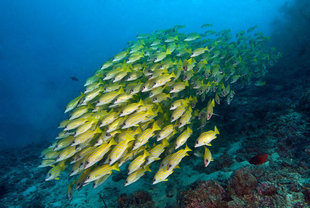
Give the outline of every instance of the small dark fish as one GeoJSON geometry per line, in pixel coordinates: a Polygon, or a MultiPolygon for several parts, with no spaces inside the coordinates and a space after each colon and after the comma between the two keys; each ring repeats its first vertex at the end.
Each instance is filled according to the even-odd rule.
{"type": "Polygon", "coordinates": [[[250,159],[249,162],[250,163],[256,165],[262,164],[266,162],[268,155],[266,154],[257,154],[257,155],[250,159]]]}
{"type": "Polygon", "coordinates": [[[74,81],[78,81],[78,78],[74,76],[71,76],[70,79],[74,81]]]}

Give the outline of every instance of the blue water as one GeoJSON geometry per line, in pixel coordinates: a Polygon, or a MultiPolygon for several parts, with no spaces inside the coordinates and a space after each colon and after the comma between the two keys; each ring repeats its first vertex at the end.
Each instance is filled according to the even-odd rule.
{"type": "Polygon", "coordinates": [[[0,137],[3,141],[3,146],[21,146],[36,141],[51,139],[56,135],[58,123],[64,118],[63,110],[66,103],[79,94],[83,87],[84,80],[93,74],[98,67],[115,54],[123,49],[128,41],[135,40],[136,35],[142,33],[150,33],[156,30],[170,27],[176,24],[186,24],[185,31],[199,31],[201,25],[205,23],[213,23],[215,31],[230,28],[234,33],[254,25],[258,25],[258,30],[268,35],[272,34],[273,21],[278,18],[282,18],[279,8],[283,5],[284,0],[275,0],[271,2],[266,0],[235,1],[237,0],[219,1],[211,0],[179,1],[175,0],[169,1],[111,1],[96,0],[92,1],[38,1],[33,0],[25,1],[13,0],[11,1],[0,1],[0,24],[1,28],[0,41],[0,67],[1,71],[0,82],[1,89],[0,101],[2,109],[0,115],[0,126],[4,129],[0,130],[0,137]],[[77,77],[79,81],[75,82],[70,79],[71,75],[77,77]]]}
{"type": "Polygon", "coordinates": [[[126,203],[135,207],[135,193],[140,200],[144,195],[136,191],[142,190],[152,196],[153,204],[144,207],[160,207],[179,208],[183,202],[186,190],[191,190],[201,181],[215,180],[229,197],[217,201],[233,202],[231,208],[241,202],[251,207],[308,207],[310,203],[310,145],[309,141],[310,105],[310,29],[310,4],[308,0],[151,0],[94,0],[90,1],[82,0],[40,0],[0,0],[0,207],[126,207],[126,203]],[[151,168],[153,172],[128,187],[123,186],[127,176],[126,169],[128,165],[121,166],[121,171],[111,176],[105,184],[94,190],[90,185],[79,191],[74,191],[73,201],[68,201],[66,195],[68,184],[73,181],[73,177],[68,177],[69,167],[62,174],[59,181],[44,181],[48,168],[37,168],[41,161],[40,152],[53,142],[59,131],[57,125],[68,116],[64,112],[67,103],[84,91],[85,80],[101,67],[103,63],[125,48],[128,42],[136,40],[136,34],[150,34],[157,30],[170,28],[176,25],[187,25],[181,32],[202,32],[201,25],[207,23],[212,24],[215,31],[230,29],[233,34],[257,25],[256,32],[262,32],[270,38],[269,46],[277,49],[282,55],[276,64],[269,68],[266,77],[266,86],[257,86],[251,85],[241,89],[235,89],[236,94],[232,104],[216,105],[214,119],[221,132],[210,148],[215,159],[204,169],[202,158],[191,155],[184,160],[168,181],[155,185],[151,184],[158,163],[151,168]],[[257,180],[250,197],[237,196],[229,190],[235,171],[244,168],[257,180]],[[268,156],[267,162],[261,165],[250,164],[251,158],[262,153],[268,156]],[[262,190],[266,188],[266,184],[273,185],[277,191],[270,195],[262,195],[262,190]]]}

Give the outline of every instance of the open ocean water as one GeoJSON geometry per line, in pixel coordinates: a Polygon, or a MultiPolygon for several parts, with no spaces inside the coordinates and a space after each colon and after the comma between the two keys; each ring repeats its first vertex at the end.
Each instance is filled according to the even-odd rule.
{"type": "Polygon", "coordinates": [[[291,208],[310,207],[310,30],[310,2],[306,0],[169,0],[149,0],[37,1],[1,0],[0,8],[0,208],[56,207],[183,208],[237,208],[242,207],[273,208],[291,208]]]}

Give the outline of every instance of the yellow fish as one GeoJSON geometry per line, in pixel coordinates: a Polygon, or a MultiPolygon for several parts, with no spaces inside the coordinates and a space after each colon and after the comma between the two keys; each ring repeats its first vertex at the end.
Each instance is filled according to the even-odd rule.
{"type": "Polygon", "coordinates": [[[133,149],[134,150],[138,148],[147,143],[150,138],[154,136],[154,132],[160,130],[160,128],[155,121],[152,127],[153,128],[149,128],[142,132],[142,134],[140,134],[135,142],[133,149]]]}
{"type": "Polygon", "coordinates": [[[84,95],[82,92],[81,95],[77,97],[68,103],[66,107],[65,112],[66,113],[72,110],[79,104],[82,99],[84,95]]]}
{"type": "Polygon", "coordinates": [[[95,188],[99,186],[105,182],[112,174],[111,172],[111,174],[107,174],[98,179],[94,181],[93,186],[93,188],[95,188]]]}
{"type": "Polygon", "coordinates": [[[141,122],[142,121],[149,116],[156,115],[152,110],[151,108],[146,112],[144,111],[135,113],[130,115],[129,116],[125,121],[122,127],[120,128],[124,129],[135,126],[141,122]]]}
{"type": "Polygon", "coordinates": [[[192,109],[190,106],[189,108],[181,117],[178,124],[178,128],[181,128],[186,125],[190,123],[191,115],[192,117],[192,109]]]}
{"type": "Polygon", "coordinates": [[[186,106],[182,105],[184,106],[179,106],[178,108],[173,111],[171,118],[171,122],[173,122],[180,118],[184,113],[186,110],[186,106]]]}
{"type": "Polygon", "coordinates": [[[178,151],[173,154],[172,155],[167,165],[167,169],[169,170],[170,169],[174,169],[181,161],[185,156],[189,156],[187,152],[191,151],[191,149],[186,145],[185,149],[182,149],[178,151]]]}
{"type": "Polygon", "coordinates": [[[96,134],[102,133],[102,130],[98,127],[94,130],[89,130],[82,134],[77,136],[73,141],[71,145],[71,146],[75,146],[79,144],[84,143],[94,138],[96,134]]]}
{"type": "Polygon", "coordinates": [[[173,173],[173,169],[169,169],[168,171],[167,167],[163,167],[162,169],[161,167],[155,175],[153,180],[153,184],[156,184],[163,181],[168,181],[167,177],[173,173]]]}
{"type": "Polygon", "coordinates": [[[128,175],[129,175],[139,169],[145,162],[146,156],[147,158],[150,154],[145,150],[144,149],[144,153],[136,158],[129,164],[128,171],[128,175]]]}
{"type": "Polygon", "coordinates": [[[216,126],[214,127],[214,131],[210,130],[206,132],[203,132],[198,138],[195,144],[195,147],[199,147],[205,145],[211,146],[210,142],[214,139],[215,139],[217,134],[220,134],[216,126]]]}
{"type": "Polygon", "coordinates": [[[164,139],[163,138],[162,143],[159,144],[154,146],[149,152],[151,154],[147,157],[146,162],[145,166],[150,164],[156,160],[160,160],[160,158],[159,158],[161,154],[165,151],[165,148],[169,146],[168,140],[164,139]]]}
{"type": "Polygon", "coordinates": [[[111,103],[116,97],[124,93],[124,91],[122,87],[117,91],[113,91],[105,94],[100,97],[97,102],[96,106],[99,106],[111,103]]]}
{"type": "Polygon", "coordinates": [[[92,152],[87,158],[85,162],[84,169],[86,169],[90,167],[102,159],[104,156],[110,149],[112,145],[116,145],[117,144],[114,140],[113,138],[112,138],[109,143],[104,143],[99,146],[94,150],[92,152]]]}
{"type": "Polygon", "coordinates": [[[160,141],[165,138],[169,136],[174,130],[174,125],[172,124],[170,124],[166,126],[159,132],[157,139],[157,141],[160,141]]]}
{"type": "Polygon", "coordinates": [[[112,166],[105,164],[96,168],[90,172],[86,178],[85,182],[84,183],[86,184],[98,179],[108,174],[111,174],[112,172],[112,170],[120,171],[118,165],[118,163],[116,163],[112,166]]]}
{"type": "Polygon", "coordinates": [[[103,90],[103,88],[101,87],[98,88],[84,95],[84,97],[83,101],[81,105],[84,106],[82,105],[87,105],[87,104],[98,96],[103,90]]]}
{"type": "Polygon", "coordinates": [[[144,177],[145,172],[147,171],[151,172],[150,167],[149,169],[149,165],[143,168],[140,168],[134,172],[129,175],[126,180],[124,186],[127,186],[135,182],[141,178],[143,175],[144,177]]]}
{"type": "Polygon", "coordinates": [[[100,125],[100,127],[102,127],[106,126],[110,124],[118,118],[119,113],[118,112],[114,112],[113,110],[111,111],[110,111],[106,117],[104,117],[100,125]]]}
{"type": "Polygon", "coordinates": [[[68,147],[62,150],[59,154],[56,159],[56,162],[58,162],[62,161],[71,157],[82,148],[78,147],[80,146],[72,146],[68,147]]]}
{"type": "Polygon", "coordinates": [[[210,150],[206,147],[205,148],[204,159],[204,164],[206,168],[212,160],[213,161],[212,155],[210,150]]]}
{"type": "Polygon", "coordinates": [[[137,103],[133,103],[125,106],[121,111],[119,116],[121,117],[124,116],[134,113],[139,107],[144,105],[142,100],[140,99],[141,100],[137,103]]]}
{"type": "Polygon", "coordinates": [[[65,162],[63,161],[59,163],[55,166],[56,165],[52,165],[52,167],[47,174],[45,181],[55,180],[59,180],[59,178],[58,178],[60,174],[65,168],[65,162]]]}
{"type": "Polygon", "coordinates": [[[91,108],[92,110],[92,106],[90,105],[86,105],[88,106],[81,106],[75,110],[74,110],[70,116],[69,120],[72,120],[77,118],[88,112],[91,108]]]}
{"type": "Polygon", "coordinates": [[[135,138],[128,134],[126,135],[126,139],[118,143],[112,150],[108,157],[108,163],[111,165],[121,158],[123,154],[127,148],[129,142],[135,140],[135,138]]]}
{"type": "Polygon", "coordinates": [[[178,82],[174,84],[173,85],[171,88],[169,93],[178,93],[185,89],[185,88],[189,86],[189,85],[188,81],[184,81],[186,82],[178,82]]]}
{"type": "Polygon", "coordinates": [[[213,109],[215,105],[214,99],[211,100],[213,101],[210,100],[207,106],[207,113],[206,117],[207,115],[207,120],[208,120],[212,117],[213,113],[213,109]]]}
{"type": "Polygon", "coordinates": [[[188,128],[184,131],[177,137],[175,145],[175,149],[177,149],[182,146],[182,145],[186,143],[187,139],[191,136],[192,132],[192,129],[190,127],[186,127],[188,128]]]}

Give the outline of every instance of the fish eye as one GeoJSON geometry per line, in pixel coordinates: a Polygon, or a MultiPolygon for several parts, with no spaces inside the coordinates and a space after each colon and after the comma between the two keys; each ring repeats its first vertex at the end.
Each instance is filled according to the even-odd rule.
{"type": "Polygon", "coordinates": [[[109,164],[111,161],[111,159],[109,159],[109,164]]]}
{"type": "Polygon", "coordinates": [[[132,90],[131,88],[130,93],[133,93],[133,89],[132,90]]]}
{"type": "Polygon", "coordinates": [[[128,182],[126,179],[125,183],[127,184],[128,182]]]}
{"type": "Polygon", "coordinates": [[[110,133],[106,133],[106,137],[107,135],[108,137],[112,135],[110,133]]]}
{"type": "Polygon", "coordinates": [[[173,165],[169,164],[168,167],[169,168],[173,165]]]}
{"type": "Polygon", "coordinates": [[[157,99],[158,98],[153,98],[153,101],[156,101],[157,99]]]}
{"type": "Polygon", "coordinates": [[[171,89],[172,90],[174,90],[173,86],[171,89]]]}
{"type": "Polygon", "coordinates": [[[153,182],[157,181],[155,180],[157,179],[153,179],[153,182]]]}
{"type": "Polygon", "coordinates": [[[85,164],[88,165],[89,163],[89,161],[86,161],[85,164]]]}
{"type": "Polygon", "coordinates": [[[198,144],[198,141],[196,141],[196,144],[198,144]]]}
{"type": "Polygon", "coordinates": [[[181,127],[182,123],[182,122],[180,122],[179,124],[181,127]]]}

